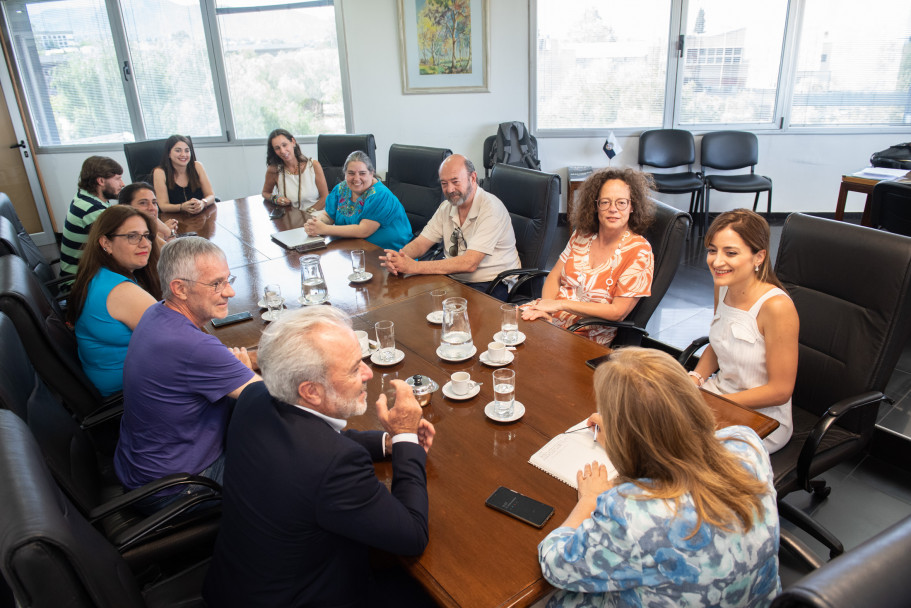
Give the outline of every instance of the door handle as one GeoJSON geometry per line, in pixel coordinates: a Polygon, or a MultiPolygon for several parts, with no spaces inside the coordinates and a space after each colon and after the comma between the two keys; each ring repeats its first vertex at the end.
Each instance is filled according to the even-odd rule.
{"type": "Polygon", "coordinates": [[[12,149],[22,148],[24,156],[27,157],[29,156],[28,150],[26,148],[26,144],[23,140],[19,140],[21,141],[17,144],[10,145],[9,148],[12,149]]]}

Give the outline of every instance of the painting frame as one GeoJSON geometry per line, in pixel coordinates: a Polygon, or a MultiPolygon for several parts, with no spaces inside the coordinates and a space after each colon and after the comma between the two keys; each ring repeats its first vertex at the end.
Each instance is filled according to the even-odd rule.
{"type": "MultiPolygon", "coordinates": [[[[402,84],[403,94],[488,93],[489,63],[489,0],[466,0],[470,7],[470,33],[469,43],[471,72],[451,74],[446,73],[434,74],[421,73],[421,60],[419,54],[417,3],[422,0],[397,0],[402,84]]],[[[464,57],[460,56],[460,60],[464,63],[464,57]]],[[[443,0],[450,3],[454,0],[443,0]]]]}

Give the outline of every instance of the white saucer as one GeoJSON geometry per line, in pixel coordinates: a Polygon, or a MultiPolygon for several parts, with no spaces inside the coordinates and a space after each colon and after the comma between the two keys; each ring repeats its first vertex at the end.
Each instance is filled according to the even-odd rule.
{"type": "Polygon", "coordinates": [[[511,422],[519,419],[525,414],[525,406],[521,403],[517,401],[514,401],[513,415],[508,418],[500,418],[495,413],[495,402],[492,401],[487,404],[484,409],[485,415],[490,419],[497,422],[511,422]]]}
{"type": "Polygon", "coordinates": [[[277,320],[278,317],[274,315],[276,314],[274,313],[278,311],[273,311],[267,310],[261,314],[263,320],[271,322],[277,320]]]}
{"type": "Polygon", "coordinates": [[[426,320],[431,323],[436,324],[442,324],[443,318],[443,311],[434,311],[426,315],[426,320]]]}
{"type": "Polygon", "coordinates": [[[366,350],[362,350],[362,358],[366,358],[366,357],[370,356],[378,350],[378,347],[375,341],[372,340],[368,340],[368,347],[366,350]]]}
{"type": "Polygon", "coordinates": [[[373,277],[372,273],[366,272],[360,277],[354,274],[351,274],[347,277],[349,282],[354,283],[362,283],[368,281],[373,277]]]}
{"type": "Polygon", "coordinates": [[[265,302],[262,298],[257,302],[257,306],[264,309],[268,308],[268,307],[265,302]]]}
{"type": "Polygon", "coordinates": [[[494,340],[502,343],[507,346],[513,346],[518,345],[522,343],[526,340],[526,335],[520,331],[517,331],[517,340],[512,342],[506,341],[502,331],[495,333],[493,337],[494,340]]]}
{"type": "Polygon", "coordinates": [[[436,353],[440,358],[446,361],[454,362],[463,361],[469,359],[474,356],[477,352],[477,347],[473,345],[470,354],[464,357],[456,358],[451,358],[444,355],[442,349],[442,345],[437,348],[436,353]]]}
{"type": "Polygon", "coordinates": [[[380,357],[380,352],[381,351],[377,350],[370,355],[370,360],[375,364],[381,366],[389,366],[394,365],[402,361],[405,355],[403,351],[396,349],[394,352],[394,357],[392,361],[383,361],[380,357]]]}
{"type": "Polygon", "coordinates": [[[480,384],[476,384],[466,393],[462,395],[456,394],[452,389],[452,385],[451,381],[443,385],[442,390],[443,394],[447,397],[454,400],[466,400],[475,397],[480,391],[480,384]]]}
{"type": "Polygon", "coordinates": [[[482,352],[479,358],[482,363],[489,366],[494,367],[499,367],[504,366],[509,364],[513,361],[515,356],[512,351],[506,350],[506,360],[502,362],[494,362],[490,360],[489,356],[488,351],[482,352]]]}

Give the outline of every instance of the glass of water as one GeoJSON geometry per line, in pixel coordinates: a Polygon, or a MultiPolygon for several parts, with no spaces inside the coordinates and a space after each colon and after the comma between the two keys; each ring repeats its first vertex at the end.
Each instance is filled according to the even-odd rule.
{"type": "Polygon", "coordinates": [[[513,369],[504,368],[493,371],[494,398],[495,400],[495,415],[504,419],[510,418],[514,414],[515,391],[515,372],[513,369]]]}
{"type": "Polygon", "coordinates": [[[392,321],[380,321],[375,324],[375,329],[377,340],[379,347],[379,358],[385,362],[392,361],[395,356],[395,347],[394,324],[392,321]]]}
{"type": "Polygon", "coordinates": [[[267,284],[264,289],[264,302],[268,309],[269,320],[277,320],[283,310],[284,299],[282,296],[280,284],[267,284]]]}
{"type": "Polygon", "coordinates": [[[354,250],[350,252],[353,273],[356,279],[362,279],[365,275],[365,250],[354,250]]]}
{"type": "Polygon", "coordinates": [[[503,335],[503,342],[507,344],[513,344],[518,341],[518,307],[513,304],[503,304],[500,306],[501,314],[501,331],[503,335]]]}

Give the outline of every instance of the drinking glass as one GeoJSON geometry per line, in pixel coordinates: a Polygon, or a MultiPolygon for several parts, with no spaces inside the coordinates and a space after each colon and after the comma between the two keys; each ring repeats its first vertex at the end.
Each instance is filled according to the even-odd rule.
{"type": "Polygon", "coordinates": [[[395,348],[394,325],[393,321],[380,321],[375,324],[376,335],[379,348],[379,357],[382,361],[387,362],[392,361],[395,356],[395,348]]]}
{"type": "Polygon", "coordinates": [[[515,390],[515,370],[503,368],[494,371],[493,374],[495,405],[494,409],[497,416],[504,419],[511,417],[514,412],[515,390]]]}
{"type": "Polygon", "coordinates": [[[280,284],[267,284],[264,289],[264,302],[268,309],[268,313],[270,320],[277,320],[283,310],[284,297],[282,297],[280,284]]]}
{"type": "Polygon", "coordinates": [[[443,301],[445,298],[447,291],[446,289],[431,290],[430,295],[432,299],[432,309],[431,313],[432,317],[440,320],[437,322],[442,322],[443,312],[443,301]]]}
{"type": "Polygon", "coordinates": [[[504,343],[509,344],[515,343],[518,339],[518,307],[513,304],[503,304],[500,306],[501,314],[501,331],[503,335],[503,339],[504,343]]]}
{"type": "Polygon", "coordinates": [[[356,279],[362,279],[365,275],[365,250],[354,250],[350,252],[353,273],[356,279]]]}

